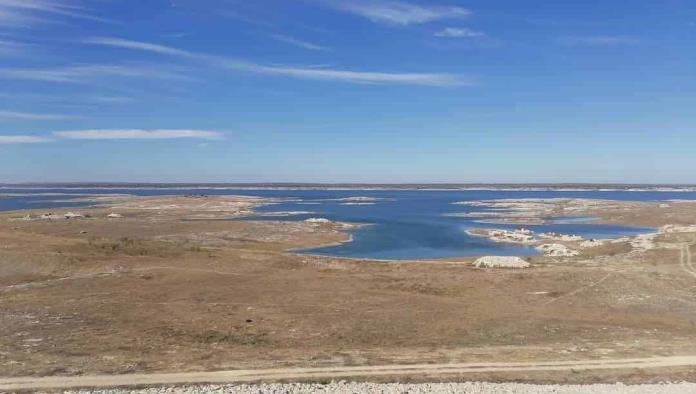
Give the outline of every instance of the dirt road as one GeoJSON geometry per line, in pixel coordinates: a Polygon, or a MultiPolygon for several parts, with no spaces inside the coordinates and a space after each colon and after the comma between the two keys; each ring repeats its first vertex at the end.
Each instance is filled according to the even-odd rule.
{"type": "Polygon", "coordinates": [[[281,369],[235,370],[206,372],[117,375],[75,376],[73,377],[29,377],[0,379],[0,390],[69,389],[83,387],[109,387],[147,385],[162,385],[216,383],[236,383],[262,381],[335,379],[354,377],[387,376],[431,376],[435,377],[493,372],[565,371],[623,369],[647,369],[690,366],[696,366],[696,356],[676,356],[636,359],[591,360],[581,361],[562,361],[511,363],[479,363],[396,365],[281,369]]]}
{"type": "Polygon", "coordinates": [[[696,277],[696,268],[693,263],[692,260],[690,249],[691,244],[686,244],[686,243],[682,245],[681,254],[681,259],[680,261],[683,268],[686,272],[695,277],[696,277]]]}

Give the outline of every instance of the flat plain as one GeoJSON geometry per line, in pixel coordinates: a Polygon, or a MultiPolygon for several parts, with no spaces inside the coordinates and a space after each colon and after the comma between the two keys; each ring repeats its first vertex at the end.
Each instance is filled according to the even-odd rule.
{"type": "MultiPolygon", "coordinates": [[[[533,256],[530,269],[483,269],[472,267],[473,258],[391,262],[345,259],[291,253],[288,249],[319,246],[348,240],[345,223],[224,220],[244,217],[264,200],[244,197],[179,197],[125,197],[96,208],[72,209],[79,216],[65,219],[66,208],[41,218],[45,210],[4,212],[0,219],[0,377],[145,374],[250,369],[504,362],[526,363],[696,356],[696,270],[691,258],[696,232],[696,202],[674,202],[669,204],[622,202],[578,205],[577,201],[557,201],[553,213],[571,206],[574,213],[599,217],[603,222],[658,227],[674,225],[647,239],[628,238],[581,249],[577,256],[533,256]]],[[[408,380],[510,380],[536,382],[614,382],[641,383],[694,378],[696,367],[689,365],[650,369],[630,366],[612,369],[509,370],[412,375],[408,380]]],[[[391,379],[386,373],[369,378],[376,381],[391,379]]]]}

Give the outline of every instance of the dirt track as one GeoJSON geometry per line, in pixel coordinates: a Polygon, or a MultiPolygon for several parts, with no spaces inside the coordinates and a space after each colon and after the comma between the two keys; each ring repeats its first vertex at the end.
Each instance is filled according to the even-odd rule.
{"type": "Polygon", "coordinates": [[[410,376],[446,377],[478,373],[503,372],[556,371],[604,370],[615,369],[651,369],[690,366],[696,366],[696,356],[677,356],[636,359],[624,359],[604,360],[503,363],[424,364],[313,368],[238,370],[181,373],[85,376],[67,377],[20,378],[0,379],[0,390],[70,389],[85,387],[93,388],[128,386],[190,384],[215,383],[270,382],[275,381],[336,379],[362,377],[387,376],[391,377],[410,376]]]}
{"type": "Polygon", "coordinates": [[[696,267],[694,267],[690,250],[690,248],[693,244],[683,244],[682,246],[680,259],[682,266],[687,273],[695,277],[696,277],[696,267]]]}

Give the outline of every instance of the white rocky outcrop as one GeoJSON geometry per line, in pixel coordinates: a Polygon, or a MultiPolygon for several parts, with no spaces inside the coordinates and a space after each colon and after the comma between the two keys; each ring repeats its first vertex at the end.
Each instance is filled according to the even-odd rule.
{"type": "Polygon", "coordinates": [[[656,248],[654,241],[656,234],[645,234],[643,235],[639,235],[630,240],[630,244],[632,248],[636,250],[643,251],[650,250],[656,248]]]}
{"type": "Polygon", "coordinates": [[[606,242],[605,240],[592,239],[588,240],[585,240],[578,245],[582,248],[589,248],[601,246],[606,242]]]}
{"type": "Polygon", "coordinates": [[[125,217],[121,214],[115,213],[111,213],[107,215],[107,218],[113,219],[117,218],[121,218],[125,217]]]}
{"type": "Polygon", "coordinates": [[[692,232],[696,232],[696,225],[666,225],[662,227],[659,229],[660,233],[677,233],[692,232]]]}
{"type": "Polygon", "coordinates": [[[484,256],[477,259],[473,264],[476,268],[526,268],[530,267],[530,263],[526,261],[519,257],[513,256],[484,256]]]}
{"type": "Polygon", "coordinates": [[[67,219],[75,219],[84,218],[84,215],[76,213],[70,212],[68,212],[64,214],[64,218],[67,219]]]}
{"type": "Polygon", "coordinates": [[[545,232],[547,233],[543,233],[539,234],[539,238],[545,239],[549,239],[559,241],[582,241],[583,237],[573,234],[569,235],[567,234],[563,234],[552,232],[545,232]]]}
{"type": "Polygon", "coordinates": [[[522,244],[533,244],[535,241],[532,230],[522,228],[514,231],[493,229],[472,229],[464,231],[469,235],[486,237],[495,242],[517,243],[522,244]]]}
{"type": "Polygon", "coordinates": [[[303,221],[310,223],[323,224],[327,224],[331,223],[331,220],[324,218],[309,218],[303,221]]]}
{"type": "Polygon", "coordinates": [[[569,257],[576,256],[580,253],[576,250],[573,250],[562,244],[552,243],[554,244],[543,244],[536,247],[536,249],[544,253],[545,255],[555,257],[569,257]]]}

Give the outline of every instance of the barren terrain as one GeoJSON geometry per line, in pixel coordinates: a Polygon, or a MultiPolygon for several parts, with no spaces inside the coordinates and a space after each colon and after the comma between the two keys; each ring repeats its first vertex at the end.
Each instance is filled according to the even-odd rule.
{"type": "MultiPolygon", "coordinates": [[[[539,256],[530,258],[530,269],[480,269],[469,264],[475,259],[405,262],[375,262],[293,254],[288,249],[324,245],[349,239],[341,223],[220,220],[241,217],[265,201],[241,197],[195,197],[124,198],[99,208],[54,210],[55,218],[40,219],[44,210],[0,213],[0,373],[1,377],[108,375],[250,369],[507,362],[530,363],[688,356],[696,356],[696,270],[691,259],[696,228],[685,227],[696,223],[695,202],[587,204],[572,214],[598,216],[603,222],[659,227],[676,224],[645,240],[628,239],[579,248],[578,256],[539,256]],[[63,218],[68,211],[87,217],[63,218]]],[[[631,366],[601,371],[589,369],[468,371],[466,379],[577,382],[620,379],[630,383],[696,378],[696,366],[688,364],[651,369],[631,366]]],[[[459,374],[422,374],[454,380],[462,378],[459,374]]],[[[562,242],[572,247],[580,241],[562,242]]]]}

